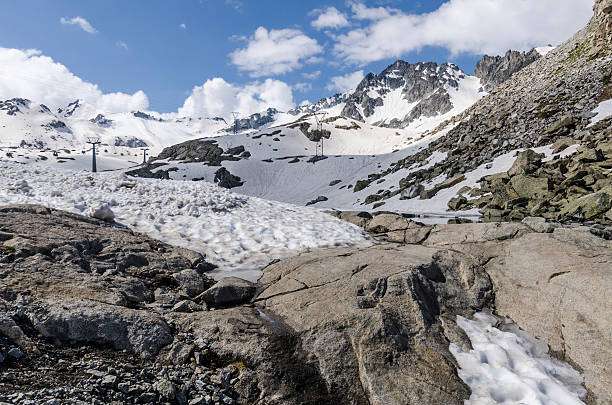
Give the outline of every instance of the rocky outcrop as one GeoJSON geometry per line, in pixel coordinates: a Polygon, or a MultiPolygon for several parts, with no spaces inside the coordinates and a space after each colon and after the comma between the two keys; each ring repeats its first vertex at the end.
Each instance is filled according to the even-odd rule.
{"type": "Polygon", "coordinates": [[[534,49],[527,53],[523,52],[509,50],[504,56],[491,56],[485,55],[476,65],[474,75],[480,79],[485,91],[489,92],[493,89],[507,80],[514,74],[542,56],[534,49]]]}
{"type": "MultiPolygon", "coordinates": [[[[165,148],[162,151],[157,157],[152,158],[144,165],[137,169],[127,172],[127,174],[132,176],[153,178],[170,179],[170,172],[177,169],[170,168],[166,170],[162,167],[173,161],[184,163],[199,163],[210,166],[221,166],[222,161],[236,161],[249,158],[250,154],[242,145],[225,150],[218,146],[216,140],[202,139],[198,139],[185,142],[165,148]]],[[[237,187],[243,184],[239,177],[231,175],[227,169],[221,168],[215,174],[214,181],[222,187],[227,188],[237,187]]]]}
{"type": "Polygon", "coordinates": [[[469,317],[476,311],[488,308],[513,319],[523,328],[548,342],[554,355],[571,363],[584,375],[589,404],[606,403],[612,398],[611,383],[606,368],[611,359],[609,319],[596,315],[610,312],[610,301],[605,299],[611,280],[612,243],[594,234],[593,228],[564,226],[530,219],[520,223],[491,223],[426,226],[392,213],[334,212],[336,216],[360,225],[384,242],[365,249],[328,249],[309,252],[268,265],[257,285],[229,277],[214,284],[204,273],[211,268],[199,254],[167,245],[100,221],[35,206],[0,207],[0,368],[5,382],[0,387],[0,400],[19,403],[53,396],[65,402],[85,401],[153,403],[344,404],[464,403],[471,391],[457,375],[457,365],[449,349],[451,341],[468,351],[471,343],[456,324],[457,315],[469,317]]]}
{"type": "Polygon", "coordinates": [[[279,112],[273,108],[268,108],[265,112],[253,114],[246,118],[236,119],[232,125],[226,129],[226,132],[231,133],[235,131],[240,132],[246,130],[251,130],[260,128],[268,124],[274,122],[276,116],[279,112]]]}

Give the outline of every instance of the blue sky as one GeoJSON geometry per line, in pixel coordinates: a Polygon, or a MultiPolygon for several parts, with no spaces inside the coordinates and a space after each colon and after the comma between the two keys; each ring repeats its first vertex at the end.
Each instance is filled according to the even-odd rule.
{"type": "MultiPolygon", "coordinates": [[[[563,8],[557,0],[542,0],[539,6],[531,0],[444,0],[332,1],[222,0],[132,1],[22,0],[18,1],[0,0],[0,48],[39,49],[39,56],[48,56],[84,81],[98,85],[102,93],[146,93],[149,109],[161,112],[173,112],[180,108],[196,86],[201,86],[213,78],[221,78],[238,93],[246,88],[254,98],[261,101],[262,84],[267,80],[269,91],[268,101],[280,97],[288,104],[287,88],[277,89],[281,82],[290,89],[293,104],[306,99],[314,102],[349,85],[337,77],[353,74],[348,83],[355,83],[356,72],[379,72],[398,58],[413,62],[421,61],[454,62],[470,74],[482,53],[500,53],[511,47],[528,49],[532,46],[562,41],[589,19],[591,0],[562,0],[563,8]],[[496,26],[499,13],[506,13],[502,20],[511,27],[496,26]],[[538,22],[538,29],[530,29],[531,21],[524,21],[526,16],[538,22]],[[550,13],[542,4],[547,2],[555,9],[567,9],[550,13]],[[312,23],[322,15],[321,24],[312,23]],[[91,29],[78,22],[89,22],[91,29]],[[269,56],[259,57],[263,49],[269,56]]],[[[213,92],[209,88],[203,88],[195,105],[207,112],[216,112],[205,103],[220,93],[213,92]]],[[[65,84],[58,79],[44,84],[62,89],[65,84]]],[[[0,100],[12,91],[4,91],[0,82],[0,100]]],[[[266,104],[246,103],[254,108],[266,104]]]]}

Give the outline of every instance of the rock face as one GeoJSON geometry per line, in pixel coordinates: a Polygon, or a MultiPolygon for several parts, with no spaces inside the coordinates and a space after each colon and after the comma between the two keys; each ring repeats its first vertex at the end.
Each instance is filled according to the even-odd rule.
{"type": "Polygon", "coordinates": [[[485,90],[488,92],[509,79],[512,75],[541,57],[541,55],[534,49],[527,53],[515,51],[509,51],[503,56],[491,56],[485,55],[477,64],[474,73],[476,77],[480,78],[485,90]]]}

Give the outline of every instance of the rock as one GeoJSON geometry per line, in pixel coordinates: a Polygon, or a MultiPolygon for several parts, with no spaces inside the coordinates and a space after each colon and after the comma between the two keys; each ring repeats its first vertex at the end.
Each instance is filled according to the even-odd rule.
{"type": "Polygon", "coordinates": [[[0,354],[0,364],[4,362],[5,358],[2,354],[1,352],[0,354]]]}
{"type": "Polygon", "coordinates": [[[229,189],[242,186],[244,183],[240,177],[231,174],[225,167],[222,167],[215,172],[214,182],[218,184],[221,187],[229,189]]]}
{"type": "Polygon", "coordinates": [[[172,275],[178,284],[181,289],[190,297],[194,297],[201,293],[209,286],[214,282],[211,279],[205,278],[195,269],[186,269],[172,275]]]}
{"type": "Polygon", "coordinates": [[[517,157],[512,167],[507,172],[509,176],[514,176],[518,175],[531,174],[540,167],[542,162],[543,154],[539,154],[530,149],[518,153],[517,157]]]}
{"type": "Polygon", "coordinates": [[[416,184],[418,185],[413,185],[401,191],[401,199],[410,199],[414,198],[419,197],[421,193],[425,190],[424,186],[420,184],[416,184]]]}
{"type": "Polygon", "coordinates": [[[476,64],[474,75],[480,79],[486,91],[490,91],[509,79],[512,75],[541,57],[537,51],[533,50],[527,53],[515,51],[509,51],[503,56],[497,56],[493,57],[486,55],[476,64]]]}
{"type": "Polygon", "coordinates": [[[382,213],[384,214],[375,215],[372,219],[368,221],[367,225],[364,227],[367,232],[378,234],[386,233],[399,230],[405,230],[408,226],[410,221],[403,217],[396,214],[390,214],[382,213]]]}
{"type": "Polygon", "coordinates": [[[108,388],[113,389],[117,386],[118,380],[117,376],[111,375],[107,375],[102,379],[101,384],[102,386],[108,389],[108,388]]]}
{"type": "Polygon", "coordinates": [[[240,305],[250,301],[255,294],[257,287],[254,283],[235,277],[227,277],[222,279],[204,292],[203,297],[204,301],[210,306],[215,307],[226,307],[240,305]]]}
{"type": "Polygon", "coordinates": [[[316,204],[320,202],[323,202],[328,201],[328,198],[324,196],[318,196],[317,198],[306,203],[305,205],[308,206],[316,204]]]}
{"type": "Polygon", "coordinates": [[[34,329],[44,336],[57,341],[72,344],[94,343],[136,353],[144,358],[149,358],[157,354],[160,348],[168,344],[172,341],[171,331],[163,318],[156,314],[94,302],[86,299],[69,299],[65,297],[61,299],[53,298],[47,298],[40,301],[26,313],[34,329]]]}
{"type": "Polygon", "coordinates": [[[560,219],[568,219],[589,220],[601,214],[605,213],[612,208],[612,187],[601,191],[584,196],[573,201],[566,205],[559,214],[560,219]]]}
{"type": "Polygon", "coordinates": [[[532,198],[536,196],[545,197],[549,194],[549,183],[547,178],[541,178],[524,175],[517,175],[511,178],[510,183],[512,187],[519,197],[532,198]]]}
{"type": "Polygon", "coordinates": [[[276,263],[266,268],[260,282],[265,287],[255,300],[267,312],[281,318],[288,329],[299,336],[304,350],[316,355],[320,377],[341,397],[335,403],[367,404],[372,403],[404,403],[408,397],[418,403],[437,403],[460,404],[469,396],[469,392],[454,372],[442,326],[437,319],[443,317],[447,309],[459,314],[468,307],[476,308],[492,297],[487,294],[488,278],[467,256],[449,254],[418,246],[378,245],[367,249],[342,249],[308,253],[276,263]],[[391,362],[383,353],[394,353],[391,362]],[[444,375],[444,384],[434,375],[444,375]],[[364,386],[353,381],[368,381],[364,386]],[[296,281],[303,286],[296,289],[296,281]],[[462,277],[471,282],[461,282],[462,277]]]}
{"type": "Polygon", "coordinates": [[[576,121],[574,117],[571,115],[566,115],[560,120],[556,122],[545,131],[545,132],[549,134],[558,132],[559,131],[565,129],[574,125],[576,121]]]}
{"type": "Polygon", "coordinates": [[[114,213],[108,204],[104,203],[96,208],[92,208],[88,211],[88,215],[93,218],[99,219],[103,221],[110,222],[114,222],[115,217],[114,213]]]}
{"type": "Polygon", "coordinates": [[[545,218],[537,217],[525,217],[521,222],[529,227],[536,232],[541,233],[550,233],[554,231],[555,227],[552,223],[547,223],[545,218]]]}
{"type": "Polygon", "coordinates": [[[188,362],[192,353],[193,353],[194,347],[193,345],[180,342],[177,342],[171,347],[167,356],[167,361],[177,365],[180,364],[184,364],[188,362]]]}
{"type": "Polygon", "coordinates": [[[532,233],[510,240],[499,249],[495,249],[494,257],[486,267],[495,287],[495,306],[498,314],[512,318],[521,328],[544,340],[558,357],[576,365],[584,377],[586,386],[592,394],[590,403],[612,403],[612,379],[609,370],[612,359],[611,322],[610,317],[600,315],[612,313],[612,303],[608,297],[612,286],[610,245],[597,247],[586,241],[588,247],[581,247],[578,243],[588,237],[572,231],[573,240],[561,241],[556,228],[554,233],[532,233]]]}
{"type": "Polygon", "coordinates": [[[202,306],[190,300],[184,300],[177,302],[172,308],[173,313],[174,312],[184,312],[186,313],[202,311],[203,310],[202,306]]]}
{"type": "Polygon", "coordinates": [[[16,360],[20,359],[24,355],[22,351],[18,348],[11,348],[7,353],[8,357],[9,357],[16,360]]]}

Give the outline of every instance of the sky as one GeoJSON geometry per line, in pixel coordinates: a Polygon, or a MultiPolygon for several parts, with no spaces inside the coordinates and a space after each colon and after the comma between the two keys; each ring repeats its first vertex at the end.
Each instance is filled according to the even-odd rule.
{"type": "Polygon", "coordinates": [[[145,110],[181,116],[229,116],[233,110],[246,115],[271,107],[286,110],[305,101],[315,102],[324,97],[354,88],[367,72],[378,73],[399,58],[414,63],[421,61],[454,62],[468,74],[472,74],[476,63],[483,54],[502,54],[509,49],[528,50],[535,46],[560,43],[586,24],[592,13],[592,0],[344,0],[340,1],[220,0],[98,0],[0,0],[0,100],[15,97],[29,98],[57,109],[79,97],[103,111],[114,112],[145,110]]]}

